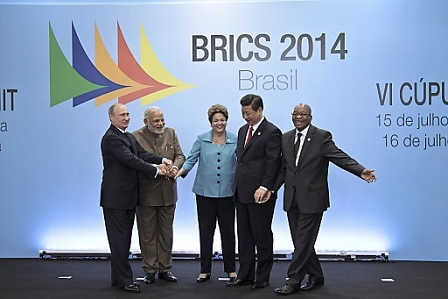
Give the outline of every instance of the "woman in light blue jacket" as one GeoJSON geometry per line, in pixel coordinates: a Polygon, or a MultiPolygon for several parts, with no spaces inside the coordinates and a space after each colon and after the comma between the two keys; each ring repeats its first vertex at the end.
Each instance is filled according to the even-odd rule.
{"type": "Polygon", "coordinates": [[[237,135],[226,130],[228,115],[227,107],[216,103],[208,109],[208,118],[212,129],[199,135],[194,143],[190,152],[182,167],[178,172],[176,177],[184,176],[199,162],[192,190],[196,194],[197,214],[199,224],[201,269],[197,282],[204,282],[210,279],[212,264],[213,240],[217,220],[219,225],[224,266],[224,271],[228,273],[229,278],[232,282],[236,279],[235,256],[235,208],[233,199],[236,164],[237,135]]]}

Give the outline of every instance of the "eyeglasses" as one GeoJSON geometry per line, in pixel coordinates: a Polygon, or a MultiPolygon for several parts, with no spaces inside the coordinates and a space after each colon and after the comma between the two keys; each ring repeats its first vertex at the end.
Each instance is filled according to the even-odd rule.
{"type": "Polygon", "coordinates": [[[292,116],[298,116],[302,117],[306,116],[310,116],[312,114],[302,112],[298,113],[296,112],[291,113],[292,116]]]}

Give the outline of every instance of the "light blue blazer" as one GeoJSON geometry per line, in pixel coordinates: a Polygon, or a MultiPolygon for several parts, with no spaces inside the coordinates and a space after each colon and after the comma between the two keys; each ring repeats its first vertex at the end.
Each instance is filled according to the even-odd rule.
{"type": "Polygon", "coordinates": [[[233,132],[226,131],[226,143],[219,146],[212,143],[212,130],[199,135],[194,143],[188,156],[182,167],[188,173],[193,167],[199,161],[195,179],[192,190],[195,194],[207,197],[228,197],[234,195],[234,189],[236,165],[236,159],[237,137],[233,132]]]}

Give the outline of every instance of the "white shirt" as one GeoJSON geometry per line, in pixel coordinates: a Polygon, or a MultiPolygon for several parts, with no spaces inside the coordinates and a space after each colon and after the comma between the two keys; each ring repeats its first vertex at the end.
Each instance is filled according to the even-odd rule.
{"type": "MultiPolygon", "coordinates": [[[[252,126],[253,129],[252,136],[254,135],[262,121],[263,121],[265,117],[263,116],[260,121],[256,124],[252,126]]],[[[250,130],[250,126],[251,128],[250,124],[249,127],[248,131],[246,135],[246,142],[247,144],[247,140],[250,130]]],[[[261,186],[259,187],[266,191],[267,191],[267,188],[263,186],[261,186]]]]}
{"type": "Polygon", "coordinates": [[[307,134],[309,128],[309,124],[306,128],[301,131],[298,131],[296,128],[295,137],[294,145],[297,141],[297,133],[301,133],[302,134],[300,138],[300,144],[296,158],[295,163],[295,164],[297,167],[300,155],[303,145],[305,141],[305,138],[307,134]]]}
{"type": "MultiPolygon", "coordinates": [[[[261,123],[264,119],[264,115],[261,120],[256,124],[252,126],[253,129],[252,136],[254,135],[257,129],[261,123]]],[[[247,132],[245,140],[246,140],[246,144],[247,143],[247,139],[250,131],[250,127],[251,127],[249,124],[249,128],[247,132]]]]}

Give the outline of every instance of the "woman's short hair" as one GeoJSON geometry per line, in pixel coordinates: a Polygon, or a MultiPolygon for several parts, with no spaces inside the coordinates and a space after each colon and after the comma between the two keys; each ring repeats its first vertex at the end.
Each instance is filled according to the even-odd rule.
{"type": "Polygon", "coordinates": [[[218,104],[213,104],[208,110],[208,118],[210,123],[212,123],[212,119],[215,114],[218,113],[222,113],[226,119],[227,122],[228,118],[228,110],[224,105],[218,104]]]}

